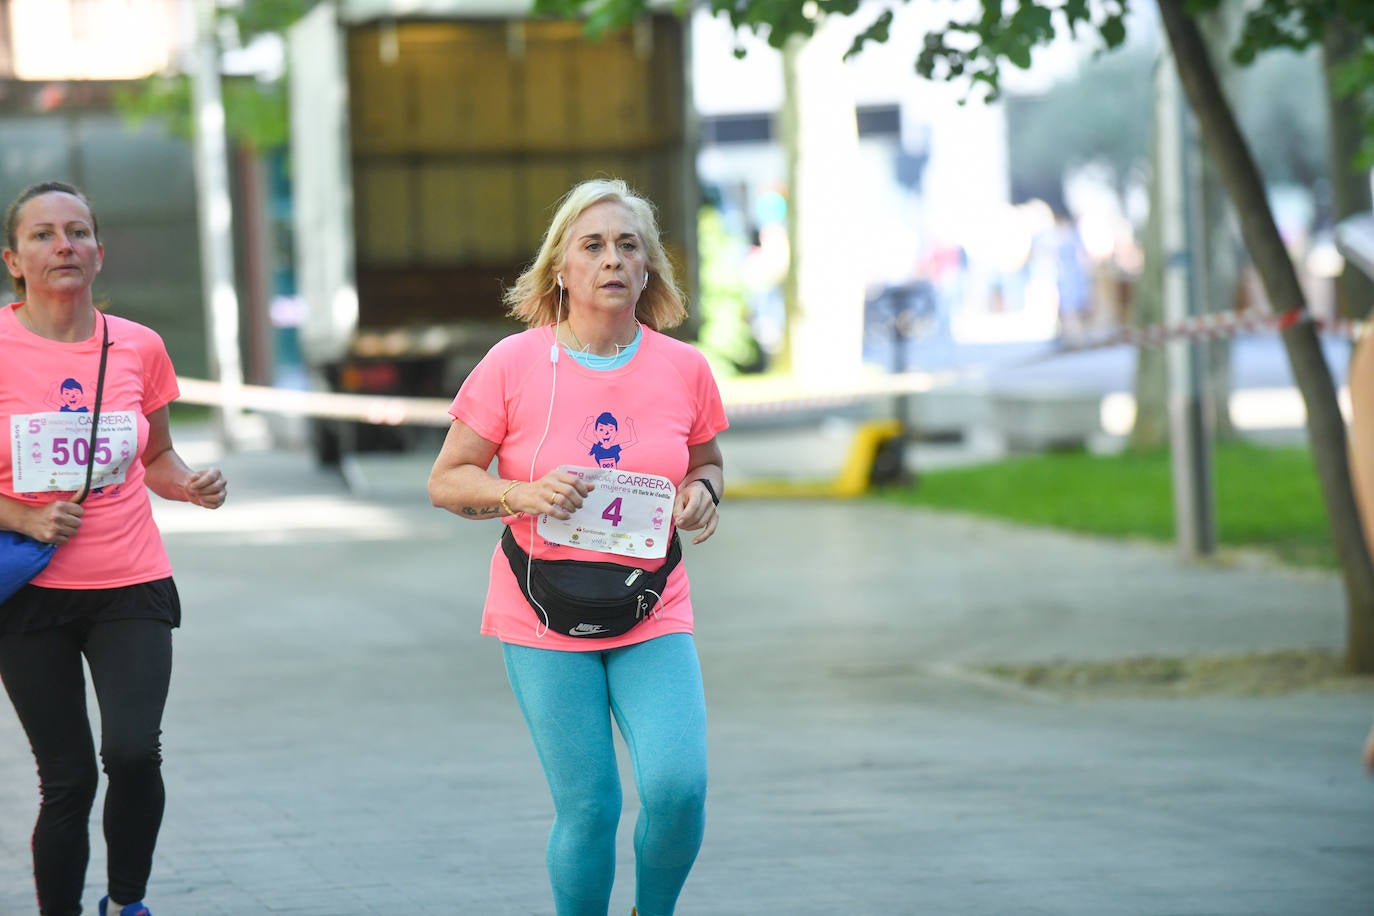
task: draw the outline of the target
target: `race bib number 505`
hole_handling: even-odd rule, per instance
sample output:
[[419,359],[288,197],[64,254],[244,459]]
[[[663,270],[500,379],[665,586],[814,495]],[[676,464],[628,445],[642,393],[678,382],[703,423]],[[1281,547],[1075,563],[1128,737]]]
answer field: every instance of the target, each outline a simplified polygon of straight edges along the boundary
[[14,487],[16,493],[33,493],[59,491],[76,491],[84,487],[88,465],[93,464],[92,487],[96,488],[123,482],[137,452],[138,430],[135,413],[131,411],[101,412],[97,436],[93,445],[90,436],[91,415],[83,412],[47,412],[11,416],[11,438]]

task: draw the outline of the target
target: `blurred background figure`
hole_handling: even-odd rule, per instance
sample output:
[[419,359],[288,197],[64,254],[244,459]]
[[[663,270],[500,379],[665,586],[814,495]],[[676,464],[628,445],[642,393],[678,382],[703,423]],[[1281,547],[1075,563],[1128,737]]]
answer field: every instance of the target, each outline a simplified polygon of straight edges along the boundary
[[1055,281],[1058,301],[1059,333],[1060,338],[1074,338],[1083,336],[1088,329],[1091,304],[1091,285],[1088,254],[1073,219],[1065,212],[1056,213],[1052,236],[1054,247]]

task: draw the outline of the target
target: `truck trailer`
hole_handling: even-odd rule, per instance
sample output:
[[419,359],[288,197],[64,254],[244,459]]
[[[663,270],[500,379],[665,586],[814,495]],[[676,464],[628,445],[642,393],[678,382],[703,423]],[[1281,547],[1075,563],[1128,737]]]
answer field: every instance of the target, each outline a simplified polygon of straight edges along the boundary
[[[649,14],[628,28],[589,39],[581,22],[530,18],[527,5],[502,0],[339,0],[320,4],[288,31],[295,270],[304,310],[299,339],[310,383],[317,390],[410,397],[450,397],[492,344],[519,327],[506,316],[502,293],[534,257],[557,201],[577,182],[592,177],[621,177],[656,204],[666,247],[691,296],[696,286],[695,226],[699,193],[695,172],[694,118],[688,90],[689,25],[672,14]],[[317,458],[329,465],[353,450],[402,450],[433,441],[436,430],[320,419],[311,424]]]

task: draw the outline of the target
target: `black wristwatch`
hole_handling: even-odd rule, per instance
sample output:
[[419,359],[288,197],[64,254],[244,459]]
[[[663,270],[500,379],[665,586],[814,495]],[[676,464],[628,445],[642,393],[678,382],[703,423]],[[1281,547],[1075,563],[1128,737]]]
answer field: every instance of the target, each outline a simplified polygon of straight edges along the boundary
[[700,482],[705,486],[715,507],[719,505],[720,499],[714,487],[708,479],[704,478],[698,478],[693,482]]

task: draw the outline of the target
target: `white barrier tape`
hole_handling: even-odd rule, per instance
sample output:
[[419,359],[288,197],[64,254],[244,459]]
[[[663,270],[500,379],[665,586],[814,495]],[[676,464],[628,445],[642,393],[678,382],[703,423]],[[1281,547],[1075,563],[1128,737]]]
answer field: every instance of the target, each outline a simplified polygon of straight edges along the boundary
[[[926,392],[985,375],[992,369],[1030,365],[1071,353],[1118,346],[1156,346],[1178,339],[1219,339],[1244,333],[1285,327],[1309,317],[1307,313],[1259,314],[1228,312],[1194,317],[1175,324],[1123,329],[1102,337],[1070,341],[1046,353],[1016,363],[977,366],[941,372],[912,372],[859,378],[825,387],[807,386],[793,380],[750,377],[721,380],[720,387],[728,416],[755,416],[839,407],[867,400]],[[246,385],[230,388],[208,380],[180,377],[181,401],[209,406],[303,416],[322,417],[384,425],[449,426],[451,400],[442,398],[416,398],[309,391]],[[1318,321],[1319,331],[1356,340],[1370,334],[1374,321]]]
[[439,398],[409,398],[310,391],[247,385],[232,387],[201,379],[177,377],[181,393],[179,401],[232,409],[254,410],[288,415],[323,417],[358,421],[381,425],[418,425],[448,427],[453,420],[447,412],[452,400]]
[[[383,425],[416,425],[446,427],[453,421],[448,412],[452,400],[439,398],[408,398],[309,391],[246,385],[232,388],[207,380],[178,376],[182,402],[229,409],[252,410],[286,415],[331,418]],[[762,386],[725,379],[720,386],[727,413],[733,416],[837,407],[873,398],[930,391],[969,375],[965,372],[909,373],[861,379],[844,387],[811,388],[769,379]]]
[[759,379],[748,377],[725,379],[719,383],[727,414],[731,416],[751,416],[838,407],[876,398],[927,392],[950,385],[971,375],[968,371],[951,371],[941,372],[914,372],[857,378],[842,385],[832,384],[824,388],[804,385],[785,379]]

